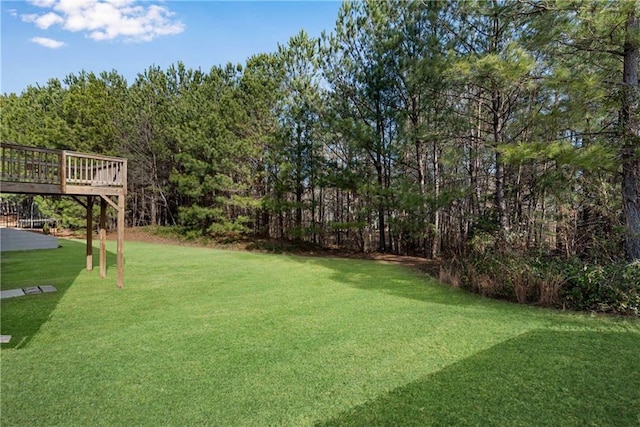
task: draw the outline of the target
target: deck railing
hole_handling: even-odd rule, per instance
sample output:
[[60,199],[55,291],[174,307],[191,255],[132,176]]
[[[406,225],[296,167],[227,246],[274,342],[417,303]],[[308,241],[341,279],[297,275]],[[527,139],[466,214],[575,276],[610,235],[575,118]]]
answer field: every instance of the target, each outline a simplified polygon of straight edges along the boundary
[[45,184],[52,184],[59,185],[61,182],[61,151],[13,145],[9,144],[1,144],[1,168],[0,172],[2,181],[13,182]]
[[63,155],[65,167],[65,179],[67,184],[80,185],[103,186],[124,186],[124,160],[119,158],[94,155],[90,155],[67,151],[63,151]]
[[61,186],[62,193],[66,186],[121,187],[126,186],[126,159],[99,155],[93,155],[63,150],[47,149],[2,143],[1,150],[0,174],[2,182],[57,185]]

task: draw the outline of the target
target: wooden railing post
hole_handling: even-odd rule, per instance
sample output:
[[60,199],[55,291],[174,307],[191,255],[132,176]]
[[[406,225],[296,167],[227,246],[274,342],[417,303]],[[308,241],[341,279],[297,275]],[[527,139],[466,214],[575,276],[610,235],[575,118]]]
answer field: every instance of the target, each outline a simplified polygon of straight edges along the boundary
[[64,194],[66,189],[66,159],[67,159],[65,150],[60,153],[60,164],[59,169],[60,185],[62,194]]
[[123,159],[122,169],[120,175],[120,183],[122,186],[123,190],[123,194],[126,195],[127,193],[127,182],[128,164],[127,159]]

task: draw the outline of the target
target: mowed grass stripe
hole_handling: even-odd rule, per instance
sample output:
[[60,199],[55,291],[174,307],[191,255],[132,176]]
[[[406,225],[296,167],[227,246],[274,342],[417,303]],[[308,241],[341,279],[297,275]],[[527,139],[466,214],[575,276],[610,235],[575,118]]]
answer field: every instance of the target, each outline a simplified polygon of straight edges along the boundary
[[[623,353],[640,335],[639,322],[566,314],[483,299],[441,285],[426,276],[398,267],[367,261],[259,254],[126,242],[126,289],[115,289],[112,253],[108,280],[99,280],[97,271],[84,271],[83,244],[66,240],[60,250],[2,254],[2,286],[52,284],[60,289],[57,294],[2,300],[2,334],[13,334],[15,342],[2,348],[2,423],[8,425],[310,425],[317,423],[357,424],[368,419],[360,411],[376,414],[371,420],[383,425],[418,418],[412,408],[422,405],[426,388],[443,383],[450,389],[466,388],[487,370],[485,356],[506,343],[520,343],[508,362],[544,366],[546,354],[529,334],[563,331],[563,339],[571,340],[573,330],[602,335],[599,344],[619,348]],[[500,417],[472,405],[458,422],[506,424],[511,420],[530,416],[524,405],[512,405],[517,411]],[[623,356],[612,380],[640,389],[637,366]],[[442,423],[441,411],[457,411],[460,402],[443,396],[443,401],[432,400],[423,423]],[[628,421],[640,407],[634,390],[615,395],[616,402],[626,402],[628,411],[605,411],[604,415]],[[487,393],[502,396],[515,380],[499,370],[499,359]],[[568,405],[573,421],[593,423],[603,416],[600,409],[589,416],[580,405]],[[539,381],[542,391],[548,380],[552,392],[558,379],[541,372]],[[587,353],[581,366],[598,363]],[[562,357],[573,358],[570,341]],[[546,417],[555,417],[557,409],[546,411]],[[467,375],[459,375],[457,367],[462,365]],[[399,392],[400,399],[385,398]],[[578,375],[580,382],[591,381]]]

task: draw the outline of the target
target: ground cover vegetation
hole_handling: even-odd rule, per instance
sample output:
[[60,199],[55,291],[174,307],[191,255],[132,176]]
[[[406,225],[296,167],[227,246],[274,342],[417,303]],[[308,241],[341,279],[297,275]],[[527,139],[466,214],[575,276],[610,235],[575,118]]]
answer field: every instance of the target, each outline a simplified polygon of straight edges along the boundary
[[[332,31],[315,40],[302,31],[272,53],[252,56],[243,64],[230,64],[203,71],[178,62],[165,70],[152,66],[128,83],[116,70],[95,74],[82,71],[15,94],[2,94],[1,137],[3,141],[124,156],[129,159],[128,224],[170,226],[191,238],[253,236],[369,251],[419,255],[445,259],[442,278],[466,288],[515,301],[635,314],[639,311],[640,207],[640,146],[638,79],[639,14],[637,1],[457,1],[443,2],[387,0],[343,3]],[[73,201],[42,199],[39,207],[72,226],[83,215]]]
[[[640,328],[638,319],[585,314],[517,305],[478,296],[444,285],[419,272],[374,261],[242,252],[139,242],[127,242],[127,286],[121,291],[84,268],[84,242],[60,239],[61,249],[2,254],[2,288],[52,284],[58,292],[1,300],[1,333],[13,335],[10,343],[2,345],[1,409],[3,425],[281,425],[636,425],[640,420],[640,360],[637,356]],[[108,275],[115,269],[115,242],[108,242]]]

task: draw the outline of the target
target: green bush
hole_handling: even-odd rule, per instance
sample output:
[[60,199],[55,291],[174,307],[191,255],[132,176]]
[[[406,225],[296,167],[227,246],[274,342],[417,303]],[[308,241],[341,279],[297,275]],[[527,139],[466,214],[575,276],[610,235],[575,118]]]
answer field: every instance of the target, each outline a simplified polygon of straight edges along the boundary
[[561,296],[566,306],[578,310],[586,310],[639,316],[640,312],[640,262],[628,263],[613,263],[605,265],[589,265],[574,261],[566,264],[565,273],[567,277],[567,284],[562,288]]
[[578,259],[567,260],[523,254],[517,251],[503,251],[491,249],[484,245],[474,245],[471,255],[461,260],[450,261],[444,264],[441,270],[441,277],[447,282],[491,298],[503,299],[515,302],[578,310],[611,313],[625,315],[640,316],[640,262],[629,263],[613,262],[604,265],[590,264]]

